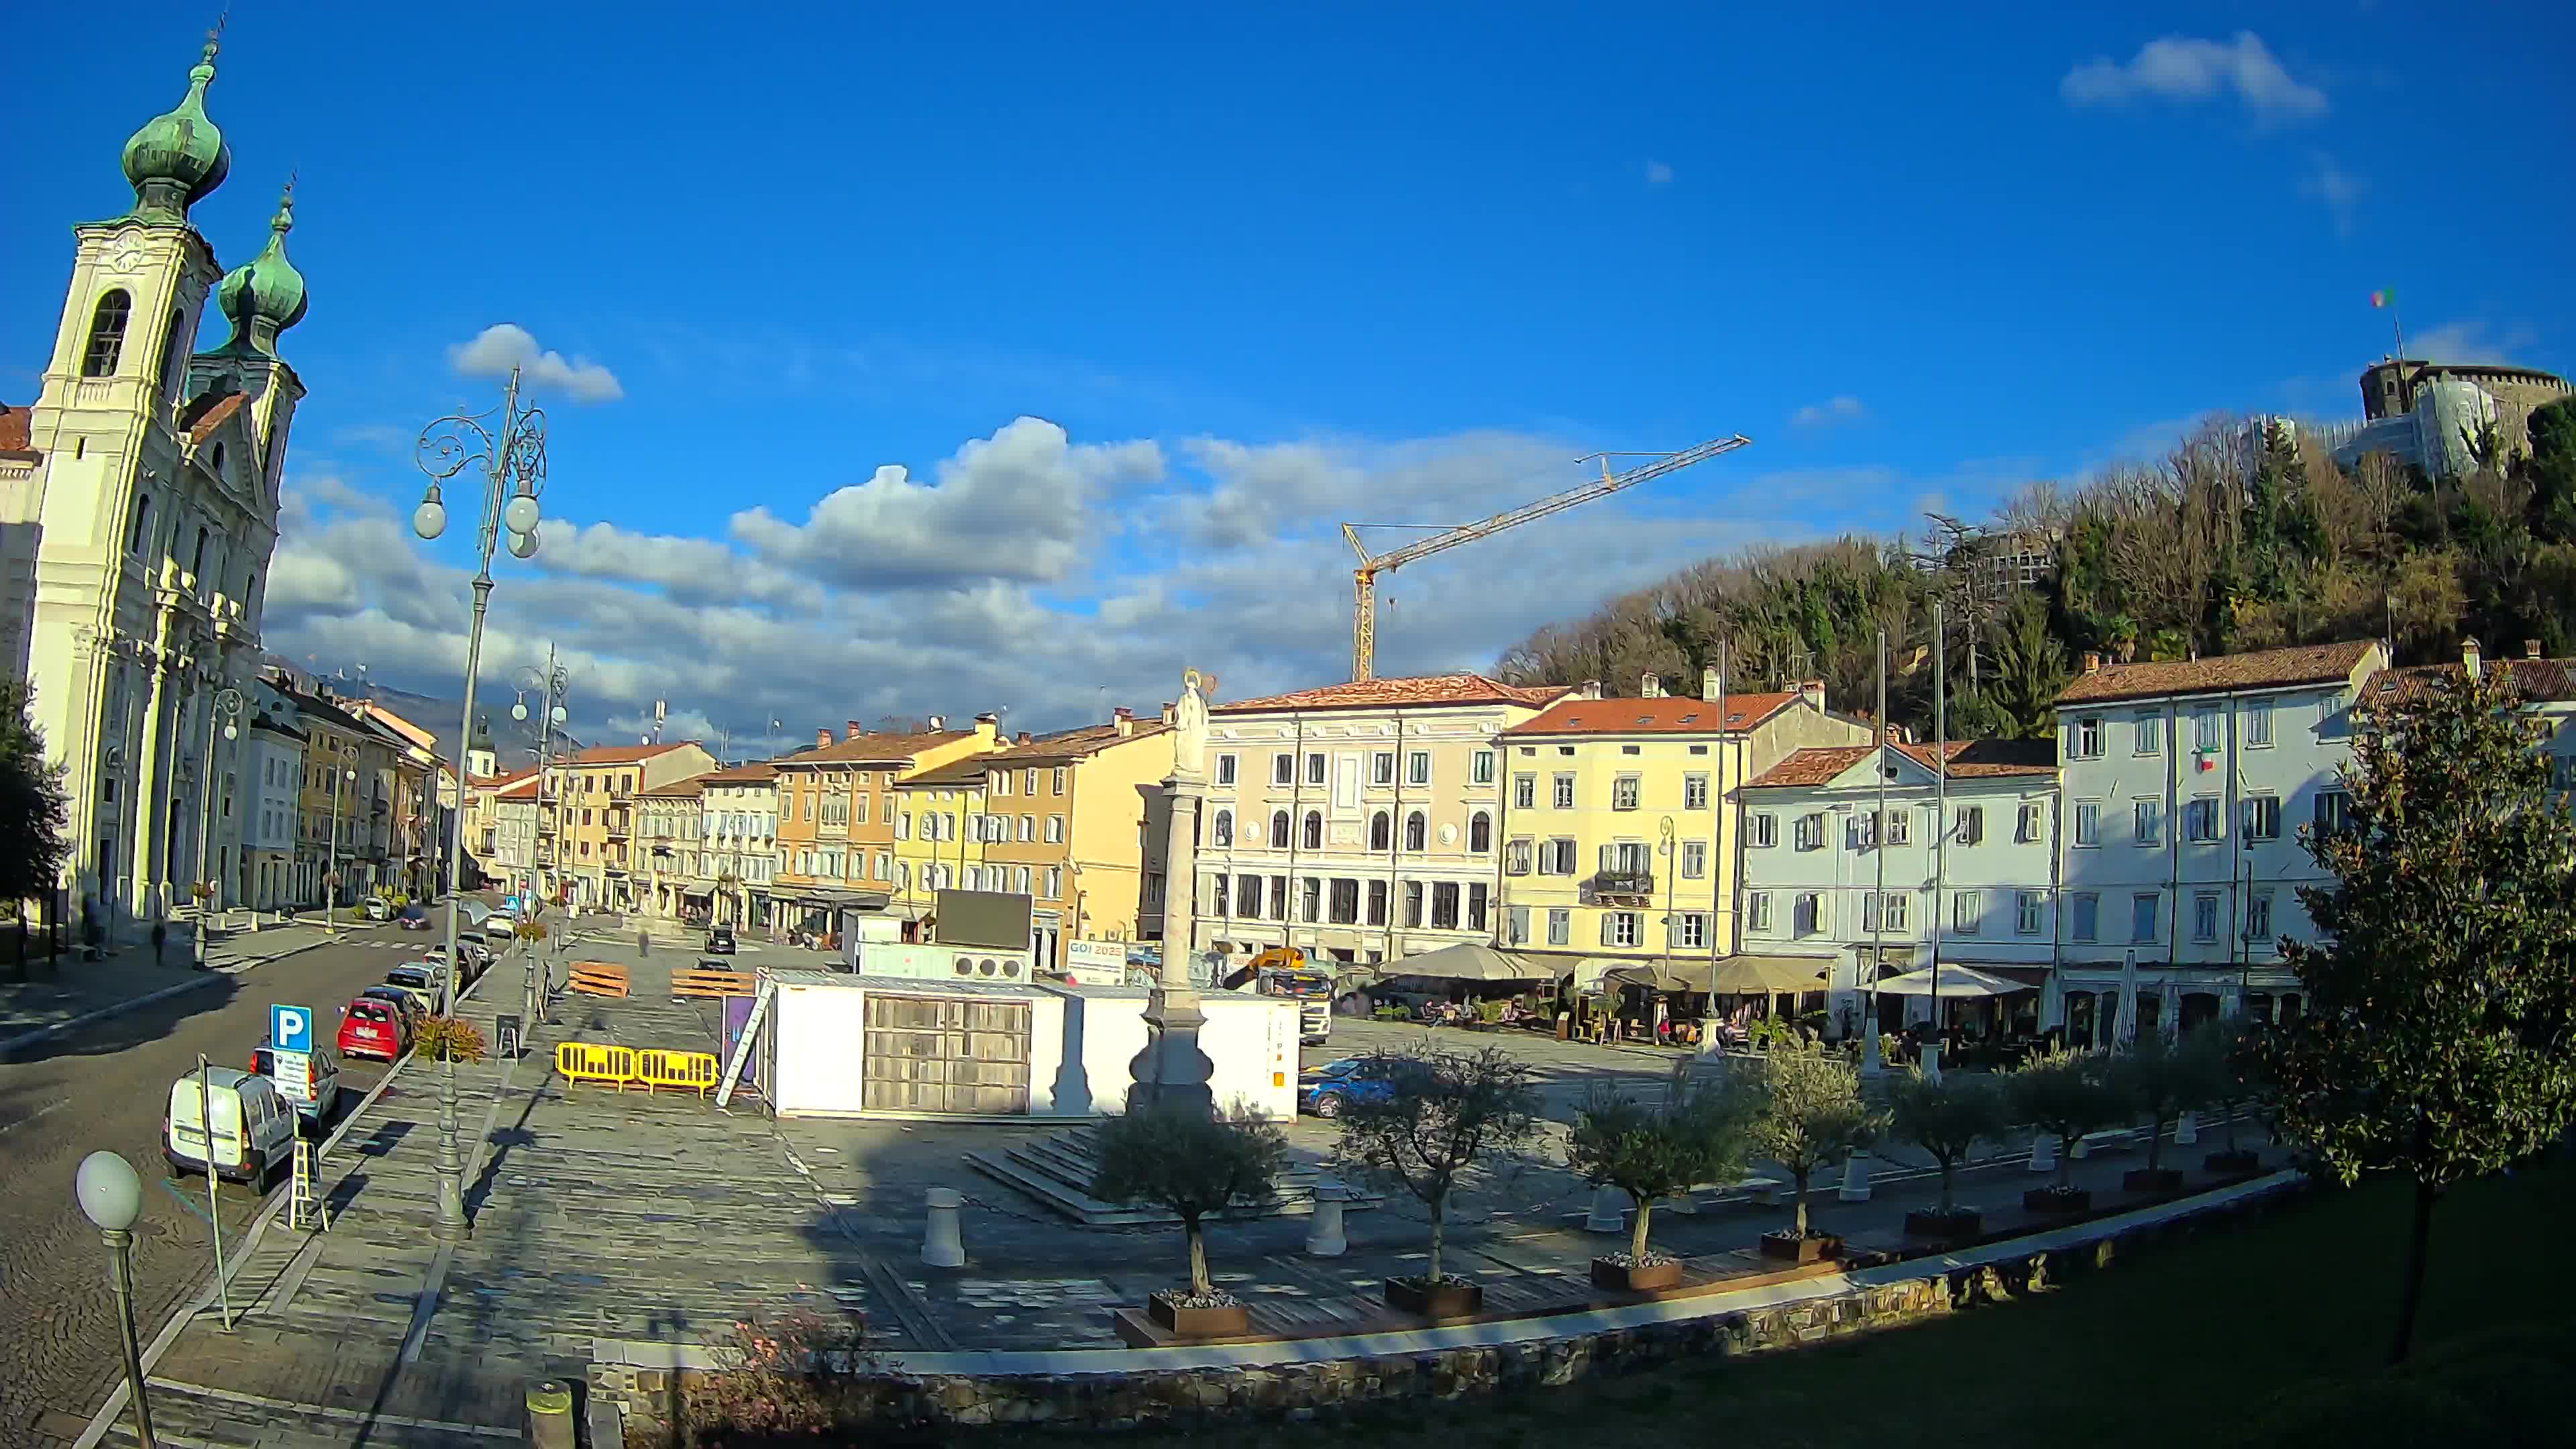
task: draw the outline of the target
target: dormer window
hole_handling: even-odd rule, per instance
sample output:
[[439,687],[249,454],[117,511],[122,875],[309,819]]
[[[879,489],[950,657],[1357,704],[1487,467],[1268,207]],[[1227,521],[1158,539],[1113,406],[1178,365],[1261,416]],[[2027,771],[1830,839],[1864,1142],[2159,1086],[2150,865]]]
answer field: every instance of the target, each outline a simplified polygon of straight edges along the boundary
[[220,479],[225,473],[225,445],[219,441],[213,445],[211,452],[211,471]]

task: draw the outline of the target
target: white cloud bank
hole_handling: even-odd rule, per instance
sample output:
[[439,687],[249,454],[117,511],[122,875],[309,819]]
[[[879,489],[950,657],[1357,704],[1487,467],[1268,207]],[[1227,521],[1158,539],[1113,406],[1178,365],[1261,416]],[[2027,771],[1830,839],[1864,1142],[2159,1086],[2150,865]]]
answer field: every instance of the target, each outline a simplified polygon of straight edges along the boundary
[[2073,105],[2107,105],[2149,99],[2180,103],[2200,103],[2232,95],[2257,117],[2269,121],[2313,120],[2327,114],[2330,102],[2322,89],[2294,79],[2256,34],[2241,30],[2229,42],[2172,35],[2146,43],[2125,65],[2102,56],[2072,69],[2060,82],[2061,96]]
[[620,382],[606,366],[578,356],[568,359],[560,352],[541,349],[530,332],[514,324],[504,323],[487,328],[471,341],[449,347],[449,362],[458,374],[473,377],[503,377],[514,367],[522,369],[524,379],[542,389],[556,389],[579,403],[613,402],[624,396]]
[[1789,418],[1793,427],[1812,429],[1859,422],[1868,417],[1867,407],[1856,397],[1848,394],[1835,396],[1823,402],[1799,407]]

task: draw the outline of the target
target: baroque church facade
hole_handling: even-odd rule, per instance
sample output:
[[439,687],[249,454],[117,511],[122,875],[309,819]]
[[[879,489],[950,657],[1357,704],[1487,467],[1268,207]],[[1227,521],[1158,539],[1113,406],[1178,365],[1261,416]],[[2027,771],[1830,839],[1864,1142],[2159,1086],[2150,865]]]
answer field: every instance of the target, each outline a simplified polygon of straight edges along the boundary
[[[65,766],[70,854],[56,908],[120,938],[146,931],[202,877],[234,880],[252,712],[218,720],[217,697],[227,687],[244,690],[259,672],[262,598],[277,534],[281,470],[303,384],[278,351],[279,337],[306,314],[305,284],[286,254],[293,200],[290,180],[259,254],[227,272],[188,213],[227,178],[231,152],[205,108],[218,48],[211,38],[178,106],[135,131],[121,155],[134,204],[113,219],[76,225],[71,276],[56,337],[32,406],[0,406],[0,665],[28,679],[49,755]],[[215,321],[230,325],[222,345],[196,350]]]

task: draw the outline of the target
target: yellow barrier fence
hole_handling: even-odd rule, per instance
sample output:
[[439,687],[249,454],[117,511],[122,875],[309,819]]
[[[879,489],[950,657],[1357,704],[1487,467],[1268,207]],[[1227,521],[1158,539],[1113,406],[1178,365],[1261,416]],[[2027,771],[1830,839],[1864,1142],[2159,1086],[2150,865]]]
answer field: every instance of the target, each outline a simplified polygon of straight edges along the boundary
[[717,1086],[720,1065],[714,1054],[665,1050],[646,1050],[637,1055],[638,1078],[651,1089],[667,1087],[695,1091],[702,1099]]
[[617,1086],[621,1091],[626,1083],[636,1080],[636,1051],[628,1047],[605,1044],[567,1042],[558,1044],[555,1061],[557,1072],[570,1081],[592,1081]]
[[638,1049],[616,1045],[567,1042],[558,1045],[554,1062],[558,1073],[570,1081],[592,1081],[617,1087],[621,1092],[629,1084],[647,1089],[672,1088],[692,1091],[703,1098],[719,1084],[721,1066],[715,1054],[659,1049]]

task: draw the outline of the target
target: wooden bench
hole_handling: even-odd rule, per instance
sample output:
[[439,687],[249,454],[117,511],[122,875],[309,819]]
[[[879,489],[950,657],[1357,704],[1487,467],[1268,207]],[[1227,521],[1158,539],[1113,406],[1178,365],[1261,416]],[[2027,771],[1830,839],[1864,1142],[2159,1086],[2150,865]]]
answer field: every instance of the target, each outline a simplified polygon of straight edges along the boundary
[[619,964],[591,961],[576,961],[571,963],[569,989],[583,994],[624,998],[629,995],[627,969]]
[[755,993],[755,982],[749,974],[728,970],[693,968],[672,971],[671,976],[671,994],[676,999],[712,999],[730,996],[749,996]]

